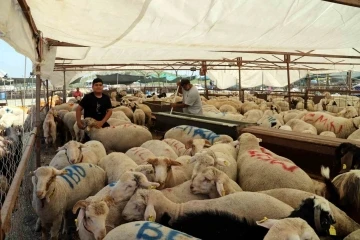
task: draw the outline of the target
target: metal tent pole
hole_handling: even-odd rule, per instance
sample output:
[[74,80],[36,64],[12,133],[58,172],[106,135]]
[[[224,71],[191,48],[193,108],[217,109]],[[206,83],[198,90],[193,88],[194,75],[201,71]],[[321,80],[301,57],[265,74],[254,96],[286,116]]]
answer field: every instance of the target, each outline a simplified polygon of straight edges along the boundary
[[290,55],[284,55],[284,58],[286,62],[287,66],[287,73],[288,89],[288,97],[289,107],[291,103],[291,99],[290,84],[290,74],[289,65],[290,59]]
[[63,83],[64,81],[63,90],[63,103],[66,103],[66,75],[65,77],[66,73],[67,72],[63,71],[64,77]]
[[237,60],[238,70],[239,86],[239,100],[242,101],[243,101],[243,99],[241,95],[242,95],[241,92],[242,88],[241,83],[241,69],[242,61],[242,57],[238,57]]
[[38,132],[37,130],[36,149],[36,167],[40,167],[41,165],[40,153],[41,145],[41,137],[42,131],[40,131],[41,127],[40,114],[40,99],[41,83],[40,70],[41,70],[39,62],[36,66],[36,125]]

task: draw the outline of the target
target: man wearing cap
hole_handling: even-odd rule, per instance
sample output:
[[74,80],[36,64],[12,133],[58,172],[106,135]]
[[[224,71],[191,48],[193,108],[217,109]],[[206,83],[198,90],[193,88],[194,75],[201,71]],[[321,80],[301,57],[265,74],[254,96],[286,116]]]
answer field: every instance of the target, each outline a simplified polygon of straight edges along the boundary
[[[80,102],[76,110],[76,118],[77,124],[80,129],[85,129],[81,120],[81,113],[84,109],[84,118],[91,117],[98,121],[96,128],[100,128],[109,127],[110,125],[106,122],[112,114],[112,107],[110,97],[107,95],[102,93],[103,91],[103,82],[101,78],[97,78],[93,80],[92,85],[93,92],[86,94]],[[85,140],[89,140],[87,135]]]
[[173,103],[172,102],[171,107],[183,108],[183,112],[189,114],[201,115],[203,114],[202,109],[202,104],[201,100],[200,95],[197,88],[191,84],[189,80],[188,79],[184,79],[177,83],[178,87],[180,85],[179,89],[179,93],[183,94],[183,99],[182,103]]

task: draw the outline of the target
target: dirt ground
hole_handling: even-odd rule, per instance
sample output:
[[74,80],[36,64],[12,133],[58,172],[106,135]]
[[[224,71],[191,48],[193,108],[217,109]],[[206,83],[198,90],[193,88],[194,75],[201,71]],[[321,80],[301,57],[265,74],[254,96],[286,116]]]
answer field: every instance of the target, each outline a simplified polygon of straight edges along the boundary
[[[17,210],[13,213],[12,220],[12,225],[10,234],[8,235],[6,239],[17,240],[30,240],[41,239],[41,233],[35,231],[35,226],[37,217],[31,205],[32,189],[32,185],[30,177],[26,173],[20,190],[18,202],[17,206]],[[41,150],[41,165],[48,165],[56,153],[55,148],[53,147],[47,148],[43,142]],[[69,236],[60,235],[60,239],[72,239],[76,240],[79,239],[75,230],[75,225],[71,224],[72,226],[69,230]],[[153,139],[160,139],[163,137],[163,133],[152,131]],[[32,171],[33,167],[29,165],[26,172]],[[59,143],[56,145],[61,146],[61,144]],[[36,162],[34,158],[32,162]]]

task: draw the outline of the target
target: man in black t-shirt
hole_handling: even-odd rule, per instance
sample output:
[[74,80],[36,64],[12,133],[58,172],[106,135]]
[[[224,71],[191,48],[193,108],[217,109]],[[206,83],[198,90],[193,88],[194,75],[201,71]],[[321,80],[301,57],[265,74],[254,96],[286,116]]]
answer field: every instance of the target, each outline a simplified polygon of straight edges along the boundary
[[84,118],[91,117],[98,121],[97,129],[98,128],[108,127],[110,125],[106,122],[112,114],[111,106],[112,108],[110,97],[107,95],[102,93],[103,91],[103,82],[99,77],[93,80],[92,86],[93,92],[86,94],[80,102],[78,107],[76,110],[76,116],[77,124],[80,129],[83,129],[84,127],[81,121],[81,113],[84,109]]

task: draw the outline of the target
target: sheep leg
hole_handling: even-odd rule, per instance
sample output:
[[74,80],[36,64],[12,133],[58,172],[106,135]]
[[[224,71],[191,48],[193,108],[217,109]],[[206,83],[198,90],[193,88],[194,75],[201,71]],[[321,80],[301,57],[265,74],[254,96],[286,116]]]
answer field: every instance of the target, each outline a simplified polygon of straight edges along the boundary
[[67,224],[66,217],[64,217],[63,220],[63,226],[62,233],[63,235],[67,234]]
[[41,239],[44,240],[48,240],[48,231],[49,227],[48,229],[48,224],[44,224],[39,220],[41,223],[41,229],[42,235]]
[[54,220],[50,231],[51,236],[51,240],[56,240],[58,239],[58,235],[61,227],[62,217],[63,219],[63,214],[59,214]]

